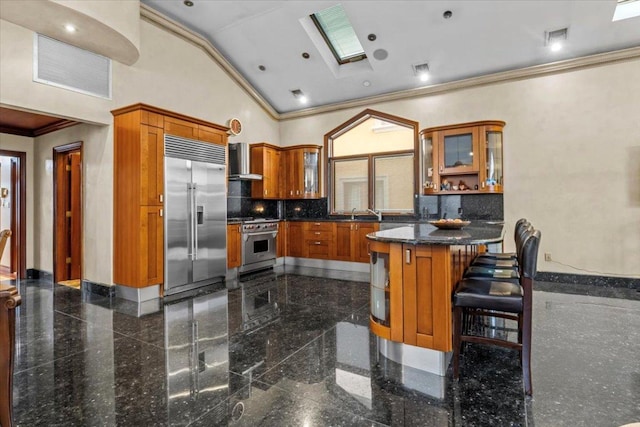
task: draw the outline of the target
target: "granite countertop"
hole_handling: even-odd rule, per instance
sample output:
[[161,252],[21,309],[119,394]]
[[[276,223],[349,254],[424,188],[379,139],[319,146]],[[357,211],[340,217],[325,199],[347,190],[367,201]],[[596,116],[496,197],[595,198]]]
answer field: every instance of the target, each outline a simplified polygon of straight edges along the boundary
[[415,224],[371,233],[367,235],[367,239],[384,242],[399,243],[422,244],[451,245],[481,244],[502,242],[503,238],[503,226],[500,222],[484,221],[473,221],[471,224],[460,230],[441,230],[430,224],[426,223]]

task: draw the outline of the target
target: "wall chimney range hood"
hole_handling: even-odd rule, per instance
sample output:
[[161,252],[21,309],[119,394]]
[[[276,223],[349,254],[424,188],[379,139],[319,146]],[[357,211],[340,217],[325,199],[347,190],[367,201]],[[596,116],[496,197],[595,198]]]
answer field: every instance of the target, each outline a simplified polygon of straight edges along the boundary
[[262,175],[250,173],[250,146],[248,143],[239,142],[235,143],[229,143],[229,168],[228,166],[229,174],[229,180],[261,180],[263,179]]

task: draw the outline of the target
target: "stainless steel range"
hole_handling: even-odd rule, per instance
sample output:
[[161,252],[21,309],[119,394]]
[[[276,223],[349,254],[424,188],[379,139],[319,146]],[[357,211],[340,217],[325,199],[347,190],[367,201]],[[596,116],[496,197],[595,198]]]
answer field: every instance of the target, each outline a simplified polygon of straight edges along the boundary
[[242,263],[239,269],[241,273],[274,267],[276,256],[276,249],[278,229],[278,220],[263,219],[243,220],[241,229],[242,239]]

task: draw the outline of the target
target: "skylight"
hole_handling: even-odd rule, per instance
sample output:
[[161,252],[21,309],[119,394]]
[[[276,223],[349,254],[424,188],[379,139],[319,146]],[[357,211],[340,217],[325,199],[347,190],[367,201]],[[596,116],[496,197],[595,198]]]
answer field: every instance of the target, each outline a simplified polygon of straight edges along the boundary
[[616,21],[635,17],[640,16],[640,1],[636,0],[618,0],[617,4],[612,21]]
[[339,4],[311,15],[310,16],[334,55],[339,64],[345,64],[351,62],[355,62],[366,58],[363,48],[357,37],[353,28],[342,6]]

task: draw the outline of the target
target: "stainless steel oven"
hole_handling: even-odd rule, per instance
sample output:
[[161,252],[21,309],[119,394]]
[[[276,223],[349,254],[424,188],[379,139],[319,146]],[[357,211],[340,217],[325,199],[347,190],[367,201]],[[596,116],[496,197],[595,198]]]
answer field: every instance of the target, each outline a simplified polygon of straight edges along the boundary
[[272,267],[275,263],[278,228],[278,220],[273,220],[255,219],[255,220],[243,222],[241,230],[242,238],[242,263],[239,272],[245,272]]

